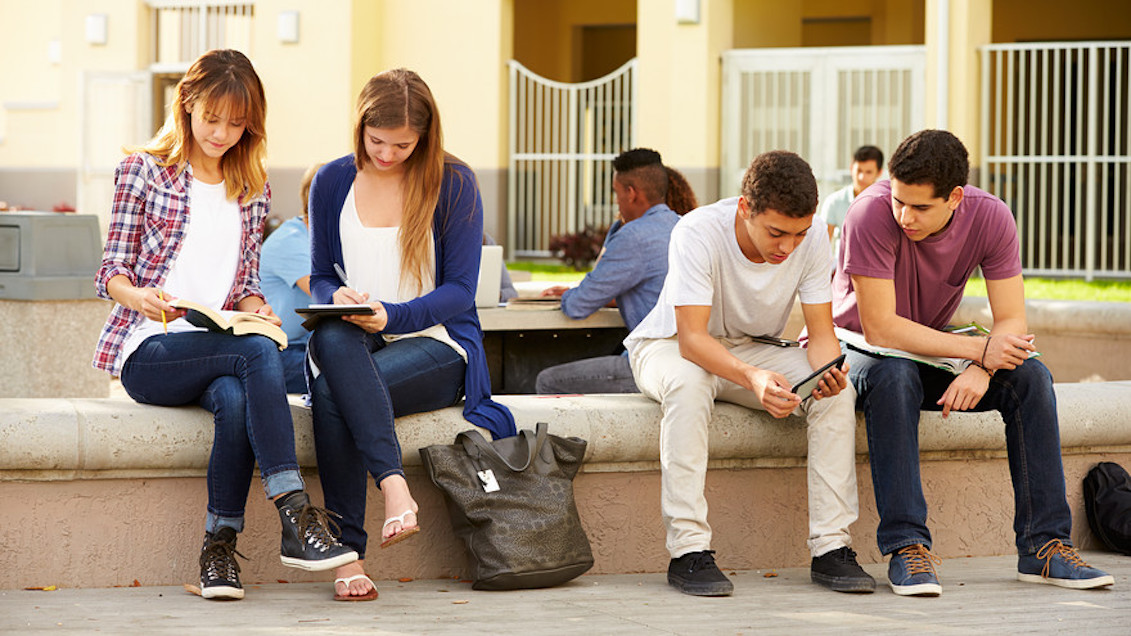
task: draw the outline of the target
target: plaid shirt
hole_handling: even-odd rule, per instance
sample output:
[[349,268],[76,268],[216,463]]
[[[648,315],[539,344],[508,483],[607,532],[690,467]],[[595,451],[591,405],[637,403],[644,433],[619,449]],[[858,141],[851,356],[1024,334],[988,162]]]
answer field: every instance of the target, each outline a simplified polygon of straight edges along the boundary
[[[137,287],[162,287],[180,249],[189,217],[189,197],[192,182],[191,167],[187,166],[178,175],[178,166],[160,167],[152,155],[136,152],[123,160],[115,170],[115,189],[110,223],[101,266],[96,275],[95,286],[100,297],[112,300],[106,285],[114,276],[124,275]],[[234,309],[237,302],[248,296],[262,296],[259,286],[258,263],[265,221],[269,210],[270,190],[269,185],[261,195],[248,202],[241,202],[241,254],[234,283],[224,304],[224,309]],[[124,361],[119,357],[121,346],[131,329],[144,318],[140,313],[116,303],[104,327],[96,348],[93,366],[119,376]]]

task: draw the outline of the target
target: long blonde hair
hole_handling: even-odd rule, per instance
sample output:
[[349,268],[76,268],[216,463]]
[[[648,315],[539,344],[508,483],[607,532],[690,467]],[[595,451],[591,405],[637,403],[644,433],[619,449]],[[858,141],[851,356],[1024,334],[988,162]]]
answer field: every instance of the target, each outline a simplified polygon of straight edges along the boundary
[[445,157],[439,113],[429,87],[415,72],[400,68],[383,72],[371,78],[362,89],[357,102],[357,120],[355,128],[355,165],[360,172],[370,160],[365,149],[365,127],[399,128],[407,125],[419,138],[416,148],[404,163],[405,173],[402,183],[404,204],[399,237],[402,279],[410,277],[418,293],[422,290],[425,268],[430,261],[432,246],[432,227],[443,176]]
[[239,141],[222,156],[220,164],[229,200],[253,198],[264,191],[267,182],[265,128],[266,101],[263,86],[249,59],[241,51],[229,50],[209,50],[196,60],[176,86],[168,117],[160,130],[148,143],[136,149],[157,157],[160,166],[178,165],[179,171],[186,168],[193,142],[190,111],[198,104],[211,111],[218,110],[218,106],[226,104],[231,114],[242,114],[246,127]]

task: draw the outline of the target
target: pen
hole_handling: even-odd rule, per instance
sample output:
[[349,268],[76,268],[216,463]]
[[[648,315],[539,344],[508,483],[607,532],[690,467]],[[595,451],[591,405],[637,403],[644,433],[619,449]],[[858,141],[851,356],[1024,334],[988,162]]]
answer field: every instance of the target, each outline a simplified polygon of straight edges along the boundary
[[337,262],[333,263],[333,267],[336,273],[345,287],[350,287],[346,274],[344,270]]
[[[161,312],[164,334],[168,334],[167,327],[166,313],[163,309]],[[160,300],[164,301],[163,294],[163,290],[158,290],[158,295]]]

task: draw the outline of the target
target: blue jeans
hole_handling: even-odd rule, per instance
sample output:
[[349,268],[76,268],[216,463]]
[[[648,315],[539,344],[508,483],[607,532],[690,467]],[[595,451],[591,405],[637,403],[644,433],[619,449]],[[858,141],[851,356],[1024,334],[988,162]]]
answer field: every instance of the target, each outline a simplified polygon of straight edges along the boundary
[[573,361],[549,367],[541,371],[536,378],[536,393],[541,394],[604,393],[639,393],[627,355],[609,355]]
[[285,384],[287,393],[304,394],[308,392],[305,370],[306,350],[306,342],[290,344],[287,348],[279,352],[283,362]]
[[466,364],[462,357],[448,345],[428,337],[415,337],[385,343],[380,334],[370,334],[355,325],[339,320],[322,320],[310,340],[311,356],[321,372],[311,388],[313,403],[313,424],[317,459],[326,508],[341,515],[342,543],[356,550],[364,559],[367,537],[364,527],[366,504],[366,473],[371,474],[378,485],[387,476],[403,473],[400,448],[394,428],[394,419],[400,416],[439,409],[456,404],[462,397]]
[[164,406],[198,404],[214,415],[214,439],[206,476],[209,494],[207,528],[210,532],[225,524],[240,532],[254,465],[258,461],[266,494],[270,498],[304,488],[295,454],[293,425],[284,387],[282,360],[274,343],[263,336],[237,336],[207,332],[184,332],[148,337],[127,359],[121,374],[122,386],[136,402]]
[[[931,547],[931,535],[926,525],[927,511],[920,478],[918,432],[920,410],[941,410],[937,402],[955,376],[948,372],[904,359],[870,355],[846,346],[852,382],[858,393],[857,408],[865,413],[874,491],[880,518],[876,542],[884,555],[915,543]],[[1014,492],[1016,545],[1020,555],[1034,554],[1046,542],[1055,538],[1070,546],[1071,514],[1067,502],[1061,457],[1057,412],[1051,374],[1041,362],[1032,358],[1013,371],[998,370],[974,411],[998,410],[1004,420],[1009,468]]]

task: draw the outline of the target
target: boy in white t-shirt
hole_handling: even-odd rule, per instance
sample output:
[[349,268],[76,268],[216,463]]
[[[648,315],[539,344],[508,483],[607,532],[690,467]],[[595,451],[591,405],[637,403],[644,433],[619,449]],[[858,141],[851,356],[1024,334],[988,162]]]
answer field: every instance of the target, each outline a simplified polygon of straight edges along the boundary
[[[661,444],[662,510],[670,556],[668,582],[684,593],[705,596],[730,595],[734,587],[714,563],[704,486],[708,455],[708,426],[716,399],[766,411],[776,418],[803,414],[808,425],[809,548],[813,556],[811,572],[814,581],[843,592],[873,592],[876,583],[856,562],[847,528],[859,515],[855,471],[855,394],[843,368],[827,372],[811,396],[795,396],[790,387],[842,354],[833,330],[829,273],[831,266],[828,234],[820,220],[814,224],[818,188],[808,163],[791,152],[775,151],[757,156],[744,175],[741,195],[687,213],[673,231],[669,249],[669,272],[656,306],[625,341],[636,382],[643,393],[662,404]],[[753,342],[750,336],[782,334],[795,298],[799,294],[809,338],[806,350]]]

